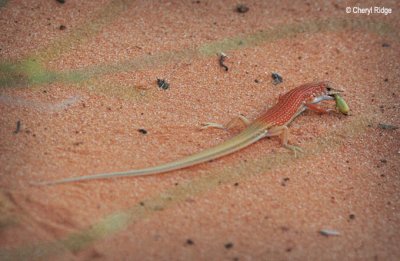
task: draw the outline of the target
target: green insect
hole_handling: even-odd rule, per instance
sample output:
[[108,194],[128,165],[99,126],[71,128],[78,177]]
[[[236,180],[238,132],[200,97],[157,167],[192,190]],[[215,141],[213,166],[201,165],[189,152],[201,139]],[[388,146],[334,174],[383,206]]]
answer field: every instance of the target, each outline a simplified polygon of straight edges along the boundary
[[340,112],[346,115],[348,115],[349,111],[350,111],[349,107],[344,99],[338,94],[334,94],[335,99],[336,103],[336,106]]

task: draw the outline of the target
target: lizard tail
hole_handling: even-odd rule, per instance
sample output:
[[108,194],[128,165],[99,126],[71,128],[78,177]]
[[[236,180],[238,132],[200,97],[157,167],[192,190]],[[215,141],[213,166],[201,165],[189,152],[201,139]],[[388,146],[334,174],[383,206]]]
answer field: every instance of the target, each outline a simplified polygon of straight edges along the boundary
[[106,173],[61,179],[60,180],[31,183],[33,185],[54,185],[58,184],[82,181],[123,177],[142,176],[158,174],[189,167],[198,164],[224,156],[239,150],[257,141],[266,136],[266,131],[258,125],[252,124],[236,136],[216,146],[183,158],[179,160],[159,165],[154,167],[118,172]]

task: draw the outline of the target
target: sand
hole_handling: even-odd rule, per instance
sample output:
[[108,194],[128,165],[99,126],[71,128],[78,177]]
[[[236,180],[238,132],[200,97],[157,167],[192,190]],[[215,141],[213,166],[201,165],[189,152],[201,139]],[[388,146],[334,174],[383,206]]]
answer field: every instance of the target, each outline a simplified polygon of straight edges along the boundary
[[[374,2],[296,1],[241,1],[250,9],[242,14],[236,11],[237,1],[64,1],[42,1],[0,1],[0,137],[0,260],[357,260],[396,260],[400,254],[400,139],[399,94],[400,46],[399,42],[400,4],[396,1],[382,1],[378,6],[392,9],[392,13],[346,14],[346,7],[375,7]],[[328,79],[344,91],[343,96],[351,108],[350,116],[334,113],[322,115],[307,111],[290,125],[290,143],[302,147],[304,151],[296,157],[281,146],[278,138],[264,139],[234,154],[186,169],[149,177],[121,178],[42,187],[32,186],[33,182],[148,167],[181,158],[225,141],[240,131],[241,125],[231,131],[198,129],[202,122],[226,123],[241,113],[252,120],[277,102],[279,95],[301,84]],[[282,84],[273,85],[271,72],[278,72],[283,78]],[[229,55],[225,62],[228,72],[219,65],[219,52]],[[157,78],[169,82],[169,89],[158,88]],[[340,234],[336,236],[321,235],[324,228]],[[334,104],[328,101],[325,106],[334,108]]]

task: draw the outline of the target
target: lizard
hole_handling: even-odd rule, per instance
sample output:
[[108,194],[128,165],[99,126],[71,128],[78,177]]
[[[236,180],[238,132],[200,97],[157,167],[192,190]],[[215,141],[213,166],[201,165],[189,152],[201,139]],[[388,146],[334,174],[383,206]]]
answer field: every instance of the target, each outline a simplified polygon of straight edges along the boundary
[[[222,143],[178,160],[152,167],[124,171],[66,178],[53,181],[41,182],[38,184],[45,185],[51,185],[81,181],[122,177],[140,176],[153,175],[168,172],[185,168],[225,156],[242,149],[266,137],[281,136],[282,145],[294,152],[296,157],[296,151],[301,151],[300,147],[288,144],[288,138],[289,132],[288,125],[298,116],[307,109],[323,113],[328,113],[332,109],[325,109],[316,104],[326,100],[335,100],[342,91],[333,88],[331,83],[327,81],[304,84],[299,86],[280,96],[277,103],[250,123],[244,116],[239,117],[247,126],[245,129],[235,136]],[[226,128],[222,125],[207,122],[203,128],[213,127],[220,128]]]

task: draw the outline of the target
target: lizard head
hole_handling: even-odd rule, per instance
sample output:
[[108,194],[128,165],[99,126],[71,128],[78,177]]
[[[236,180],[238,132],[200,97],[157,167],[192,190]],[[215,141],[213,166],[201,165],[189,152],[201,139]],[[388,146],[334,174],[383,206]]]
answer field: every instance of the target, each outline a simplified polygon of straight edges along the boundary
[[310,95],[311,97],[311,103],[318,103],[325,100],[335,100],[335,95],[344,92],[333,87],[333,83],[326,81],[323,82],[315,83],[311,84],[311,88],[307,88],[308,93],[304,94],[306,95]]
[[343,92],[342,90],[336,89],[332,87],[334,85],[330,82],[324,82],[323,84],[325,87],[325,94],[329,96],[334,97],[334,95],[339,94]]

